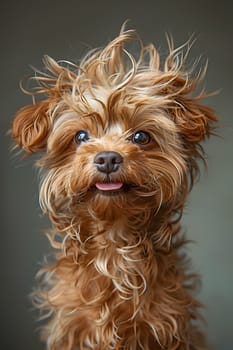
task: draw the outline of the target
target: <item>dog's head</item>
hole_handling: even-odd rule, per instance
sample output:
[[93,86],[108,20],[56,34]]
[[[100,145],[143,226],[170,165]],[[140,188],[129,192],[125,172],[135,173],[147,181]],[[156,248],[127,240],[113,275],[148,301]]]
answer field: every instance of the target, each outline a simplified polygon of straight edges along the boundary
[[125,48],[126,43],[134,38],[135,32],[122,30],[119,36],[102,50],[92,52],[85,57],[78,66],[65,63],[58,63],[48,57],[45,58],[46,72],[35,78],[39,87],[34,93],[40,94],[45,98],[19,110],[13,123],[12,136],[27,153],[43,152],[39,164],[44,170],[41,189],[41,201],[43,208],[49,212],[57,225],[65,217],[84,210],[93,216],[104,219],[125,215],[125,217],[145,213],[150,209],[155,215],[164,206],[172,212],[181,209],[185,198],[198,170],[197,159],[203,156],[200,142],[211,133],[211,125],[216,119],[212,110],[198,103],[205,95],[201,92],[196,98],[192,95],[203,76],[193,77],[193,73],[183,70],[182,50],[175,50],[171,44],[169,54],[162,67],[159,61],[159,54],[153,45],[142,47],[138,59],[134,58]]

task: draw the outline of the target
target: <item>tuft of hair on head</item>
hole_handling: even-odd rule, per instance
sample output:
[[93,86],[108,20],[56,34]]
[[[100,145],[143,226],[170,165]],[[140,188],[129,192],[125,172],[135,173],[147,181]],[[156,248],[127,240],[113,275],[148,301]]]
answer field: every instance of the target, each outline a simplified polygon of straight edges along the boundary
[[[152,43],[145,47],[135,30],[126,30],[123,24],[118,36],[107,44],[103,49],[92,50],[81,60],[79,65],[64,61],[56,61],[48,56],[44,56],[44,72],[36,71],[36,75],[30,79],[35,81],[36,87],[29,92],[34,98],[39,94],[41,101],[33,103],[19,110],[13,123],[12,130],[12,135],[20,147],[30,154],[46,150],[47,139],[54,121],[63,113],[69,111],[76,111],[80,113],[87,113],[88,105],[85,93],[95,97],[95,90],[100,87],[105,90],[112,96],[116,93],[122,92],[130,95],[136,109],[139,104],[150,106],[151,111],[159,103],[176,125],[188,157],[192,160],[196,157],[201,157],[202,153],[199,143],[213,132],[216,116],[212,109],[199,103],[207,96],[204,90],[194,96],[204,78],[207,66],[202,71],[195,75],[195,66],[187,70],[186,65],[188,54],[192,45],[190,40],[179,48],[175,48],[173,40],[167,36],[169,53],[163,62],[157,49]],[[139,43],[139,51],[136,58],[126,46],[134,42]]]

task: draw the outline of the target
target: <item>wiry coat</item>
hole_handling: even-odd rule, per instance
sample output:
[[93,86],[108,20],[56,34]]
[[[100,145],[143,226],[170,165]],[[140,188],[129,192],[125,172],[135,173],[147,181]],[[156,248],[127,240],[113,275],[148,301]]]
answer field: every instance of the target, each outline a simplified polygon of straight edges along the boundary
[[[127,42],[135,39],[135,32],[122,30],[119,36],[102,50],[91,51],[78,65],[63,62],[57,63],[49,57],[45,58],[46,71],[34,77],[39,86],[31,94],[42,94],[43,99],[21,109],[17,114],[12,127],[12,136],[27,153],[43,152],[38,164],[42,168],[40,198],[42,208],[49,216],[55,230],[48,235],[55,251],[55,261],[41,270],[42,284],[34,298],[36,305],[46,312],[50,320],[42,332],[49,350],[108,350],[205,349],[204,338],[199,331],[196,322],[200,305],[193,295],[196,276],[186,270],[187,262],[179,251],[185,240],[180,231],[180,220],[187,195],[198,173],[197,159],[204,157],[200,141],[211,134],[212,124],[216,119],[213,110],[198,103],[205,95],[204,91],[194,98],[193,93],[205,73],[194,76],[192,71],[184,71],[184,65],[187,54],[169,44],[170,53],[162,66],[157,49],[152,45],[145,47],[141,44],[139,57],[135,58],[124,48]],[[107,175],[98,171],[94,163],[95,156],[101,152],[116,151],[123,159],[118,171]],[[123,183],[121,191],[104,193],[96,188],[96,183]],[[132,140],[136,131],[142,131],[149,135],[148,142],[137,143]],[[81,143],[76,136],[79,130],[88,131],[89,138]]]

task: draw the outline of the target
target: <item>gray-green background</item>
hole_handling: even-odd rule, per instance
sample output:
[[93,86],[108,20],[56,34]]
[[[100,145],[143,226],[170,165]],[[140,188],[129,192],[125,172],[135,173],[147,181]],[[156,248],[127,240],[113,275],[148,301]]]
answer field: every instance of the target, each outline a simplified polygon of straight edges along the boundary
[[1,1],[0,18],[0,29],[1,43],[0,48],[1,72],[0,76],[1,146],[1,215],[1,275],[0,279],[1,303],[1,328],[0,348],[6,350],[37,350],[45,348],[40,343],[35,329],[38,325],[34,319],[35,315],[29,310],[31,306],[28,297],[34,282],[34,275],[44,254],[49,251],[47,241],[41,233],[48,223],[40,214],[38,203],[37,177],[30,158],[23,164],[9,153],[10,139],[5,135],[15,111],[20,107],[31,102],[30,97],[23,95],[18,86],[19,80],[32,73],[28,65],[42,67],[41,59],[44,54],[48,54],[57,59],[77,60],[90,48],[103,45],[117,34],[122,23],[127,19],[131,19],[129,27],[136,28],[145,43],[154,42],[164,53],[166,49],[165,32],[172,33],[177,45],[184,43],[193,32],[198,41],[192,50],[191,59],[201,54],[210,60],[206,84],[209,90],[221,89],[220,94],[207,101],[218,112],[222,128],[219,132],[222,138],[213,138],[206,146],[209,168],[208,173],[202,175],[201,180],[192,193],[183,220],[188,232],[188,237],[197,243],[189,245],[189,253],[193,258],[193,267],[203,275],[203,285],[200,297],[206,306],[205,314],[208,325],[207,331],[214,350],[233,350],[233,282],[232,260],[233,242],[233,187],[232,183],[233,167],[233,123],[232,119],[233,99],[233,6],[231,1],[146,0],[84,1],[86,0],[8,1]]

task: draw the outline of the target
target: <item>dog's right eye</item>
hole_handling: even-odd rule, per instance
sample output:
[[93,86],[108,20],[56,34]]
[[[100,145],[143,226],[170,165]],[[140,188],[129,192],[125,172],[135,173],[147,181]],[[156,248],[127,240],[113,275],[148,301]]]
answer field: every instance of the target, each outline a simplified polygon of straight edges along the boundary
[[75,136],[75,142],[78,144],[82,143],[80,142],[85,142],[89,140],[89,135],[87,131],[82,130],[78,132]]
[[140,130],[140,131],[135,132],[132,138],[132,142],[136,144],[142,145],[143,146],[149,143],[151,140],[150,134],[146,132]]

